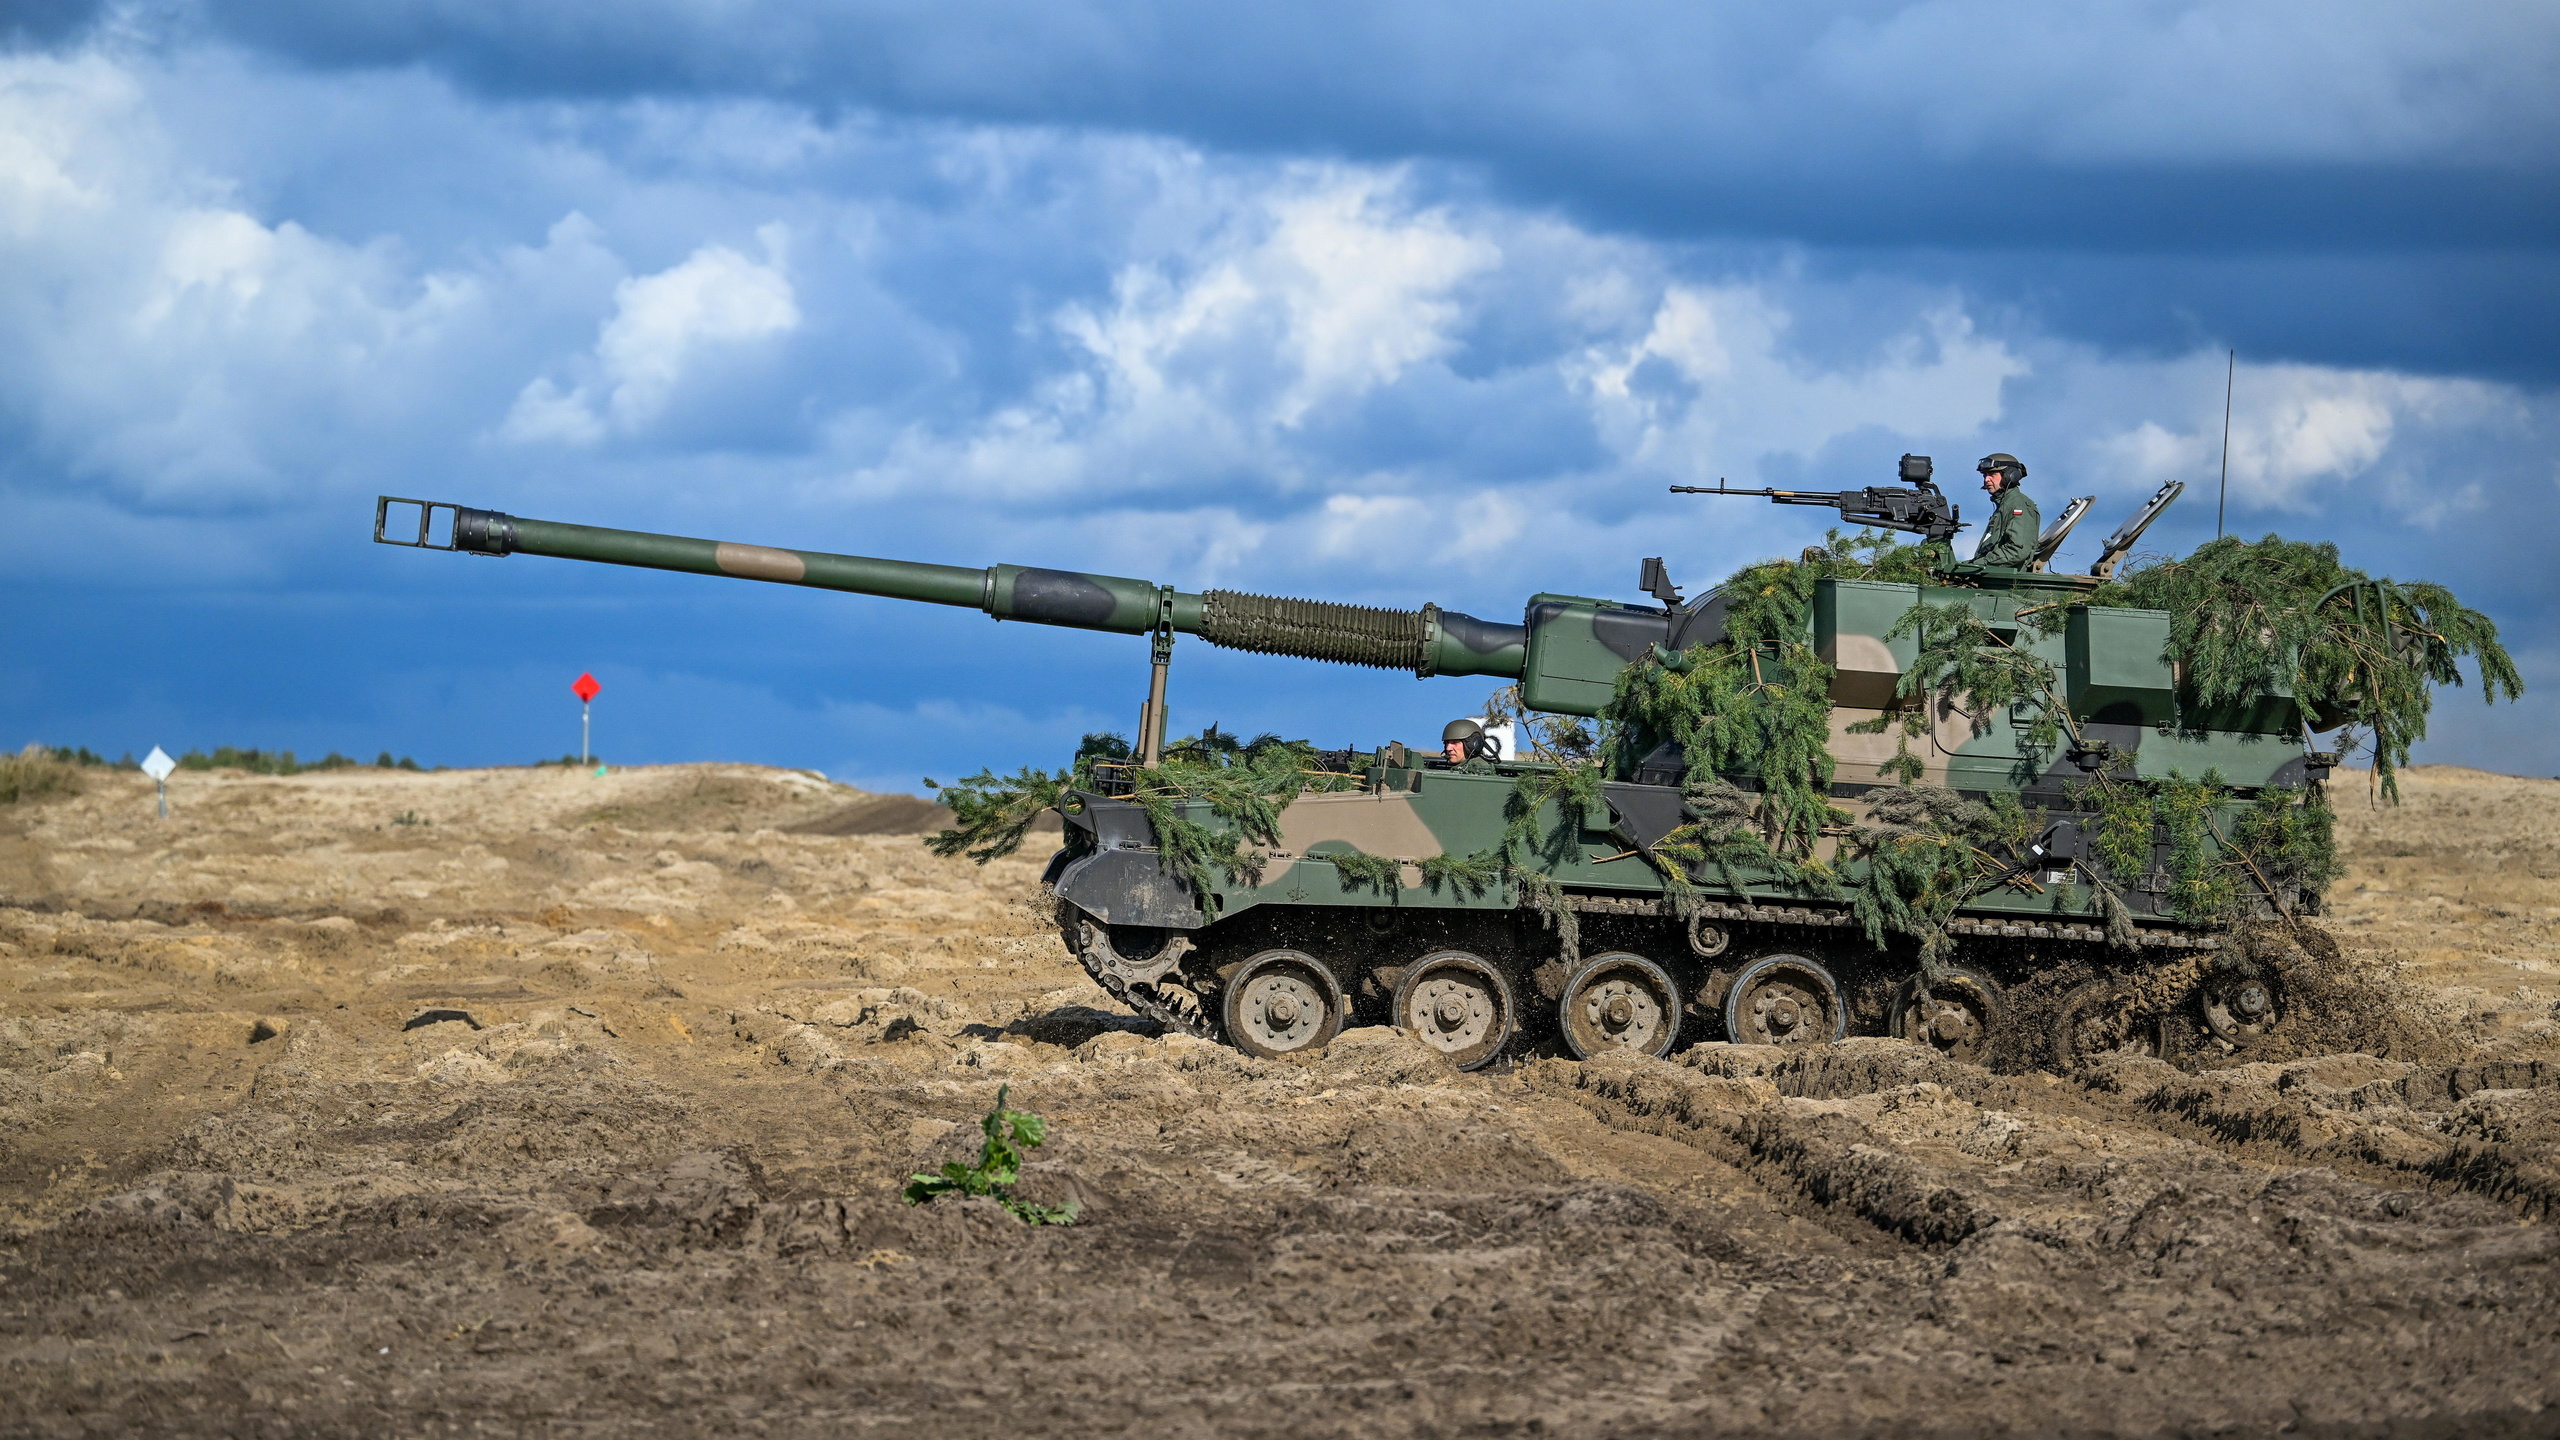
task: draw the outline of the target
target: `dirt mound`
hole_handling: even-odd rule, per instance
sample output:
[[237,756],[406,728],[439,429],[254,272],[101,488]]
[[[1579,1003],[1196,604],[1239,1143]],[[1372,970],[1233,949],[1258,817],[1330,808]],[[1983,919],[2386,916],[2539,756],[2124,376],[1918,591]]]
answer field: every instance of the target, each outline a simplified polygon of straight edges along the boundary
[[790,827],[792,833],[829,836],[926,834],[945,829],[955,822],[949,809],[913,795],[885,794],[869,796]]
[[[840,834],[885,832],[804,830],[813,813],[833,814],[849,808],[914,800],[910,796],[869,795],[821,782],[813,789],[808,775],[738,766],[654,767],[621,794],[575,817],[573,823],[614,826],[635,831],[734,831],[764,829]],[[858,796],[847,805],[843,796]]]

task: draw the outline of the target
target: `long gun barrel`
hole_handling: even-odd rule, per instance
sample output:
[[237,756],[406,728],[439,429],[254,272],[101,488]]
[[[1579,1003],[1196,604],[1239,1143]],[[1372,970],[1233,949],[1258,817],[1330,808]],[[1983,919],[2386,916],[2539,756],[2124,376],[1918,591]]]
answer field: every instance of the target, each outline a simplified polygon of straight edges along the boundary
[[[789,549],[538,520],[440,502],[378,496],[374,539],[378,543],[497,557],[526,554],[786,584],[977,609],[997,619],[1130,634],[1192,633],[1220,647],[1436,675],[1519,678],[1525,670],[1528,628],[1484,621],[1432,605],[1408,611],[1215,590],[1191,594],[1145,580],[1008,564],[971,568]],[[416,506],[416,534],[393,524],[395,506]]]
[[1762,489],[1732,489],[1720,482],[1717,487],[1670,486],[1672,493],[1766,497],[1781,505],[1815,505],[1838,509],[1845,519],[1871,526],[1921,535],[1929,541],[1947,542],[1962,528],[1958,511],[1933,484],[1930,457],[1905,454],[1900,465],[1903,484],[1832,492]]

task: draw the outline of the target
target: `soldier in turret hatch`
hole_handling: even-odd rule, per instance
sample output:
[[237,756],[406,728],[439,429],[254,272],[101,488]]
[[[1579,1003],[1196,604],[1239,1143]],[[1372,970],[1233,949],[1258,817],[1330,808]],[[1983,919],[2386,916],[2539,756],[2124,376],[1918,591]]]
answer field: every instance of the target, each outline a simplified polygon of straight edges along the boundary
[[1498,752],[1498,744],[1473,718],[1451,721],[1444,729],[1443,748],[1446,763],[1449,767],[1472,773],[1493,773],[1494,768],[1487,757],[1488,751]]
[[1984,528],[1972,562],[1979,565],[2022,568],[2031,560],[2041,535],[2041,518],[2035,503],[2021,489],[2028,470],[2015,456],[1997,451],[1978,462],[1984,489],[1994,505],[1992,515]]

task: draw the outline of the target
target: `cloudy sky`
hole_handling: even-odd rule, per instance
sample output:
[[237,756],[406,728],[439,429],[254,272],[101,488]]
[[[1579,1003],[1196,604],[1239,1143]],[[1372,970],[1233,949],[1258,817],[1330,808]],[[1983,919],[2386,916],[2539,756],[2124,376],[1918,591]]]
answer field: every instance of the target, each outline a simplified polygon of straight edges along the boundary
[[[2504,626],[2536,697],[2495,711],[2450,693],[2421,758],[2560,773],[2560,618],[2560,12],[2537,2],[2044,0],[1563,4],[1321,0],[1253,9],[1141,0],[156,0],[20,0],[0,11],[0,737],[119,751],[231,744],[509,764],[575,748],[574,675],[598,675],[597,749],[618,762],[729,758],[810,768],[880,789],[1060,757],[1082,730],[1133,726],[1145,644],[858,597],[548,561],[423,555],[368,544],[373,495],[417,495],[562,520],[974,566],[1003,561],[1508,618],[1537,590],[1629,596],[1647,554],[1692,588],[1818,534],[1816,513],[1667,495],[1666,484],[1882,484],[1907,449],[1962,478],[1992,448],[2023,455],[2039,495],[2100,497],[2076,556],[2165,478],[2196,485],[2151,538],[2176,551],[2214,533],[2226,349],[2239,353],[2229,464],[2230,528],[2336,541],[2365,569],[2447,582]],[[1427,736],[1486,687],[1234,655],[1192,641],[1176,654],[1174,719],[1359,744]]]

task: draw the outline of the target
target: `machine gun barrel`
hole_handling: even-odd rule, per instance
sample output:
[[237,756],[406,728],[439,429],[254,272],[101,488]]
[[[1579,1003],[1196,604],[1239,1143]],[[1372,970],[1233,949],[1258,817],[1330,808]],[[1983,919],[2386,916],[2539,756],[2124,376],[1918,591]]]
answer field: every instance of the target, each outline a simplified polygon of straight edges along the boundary
[[1913,485],[1872,487],[1834,492],[1769,489],[1733,489],[1720,482],[1717,487],[1670,486],[1672,493],[1769,497],[1775,504],[1819,506],[1837,509],[1845,518],[1870,526],[1916,534],[1933,541],[1947,541],[1963,528],[1958,511],[1934,485],[1923,479]]
[[[377,543],[497,557],[525,554],[752,580],[978,609],[997,619],[1130,634],[1193,633],[1221,647],[1437,675],[1487,675],[1518,679],[1526,662],[1527,627],[1487,622],[1432,606],[1406,611],[1213,590],[1194,594],[1140,579],[1007,564],[973,568],[771,547],[539,520],[441,502],[378,496],[374,538]],[[409,535],[406,514],[394,525],[394,506],[416,506],[415,535]]]

